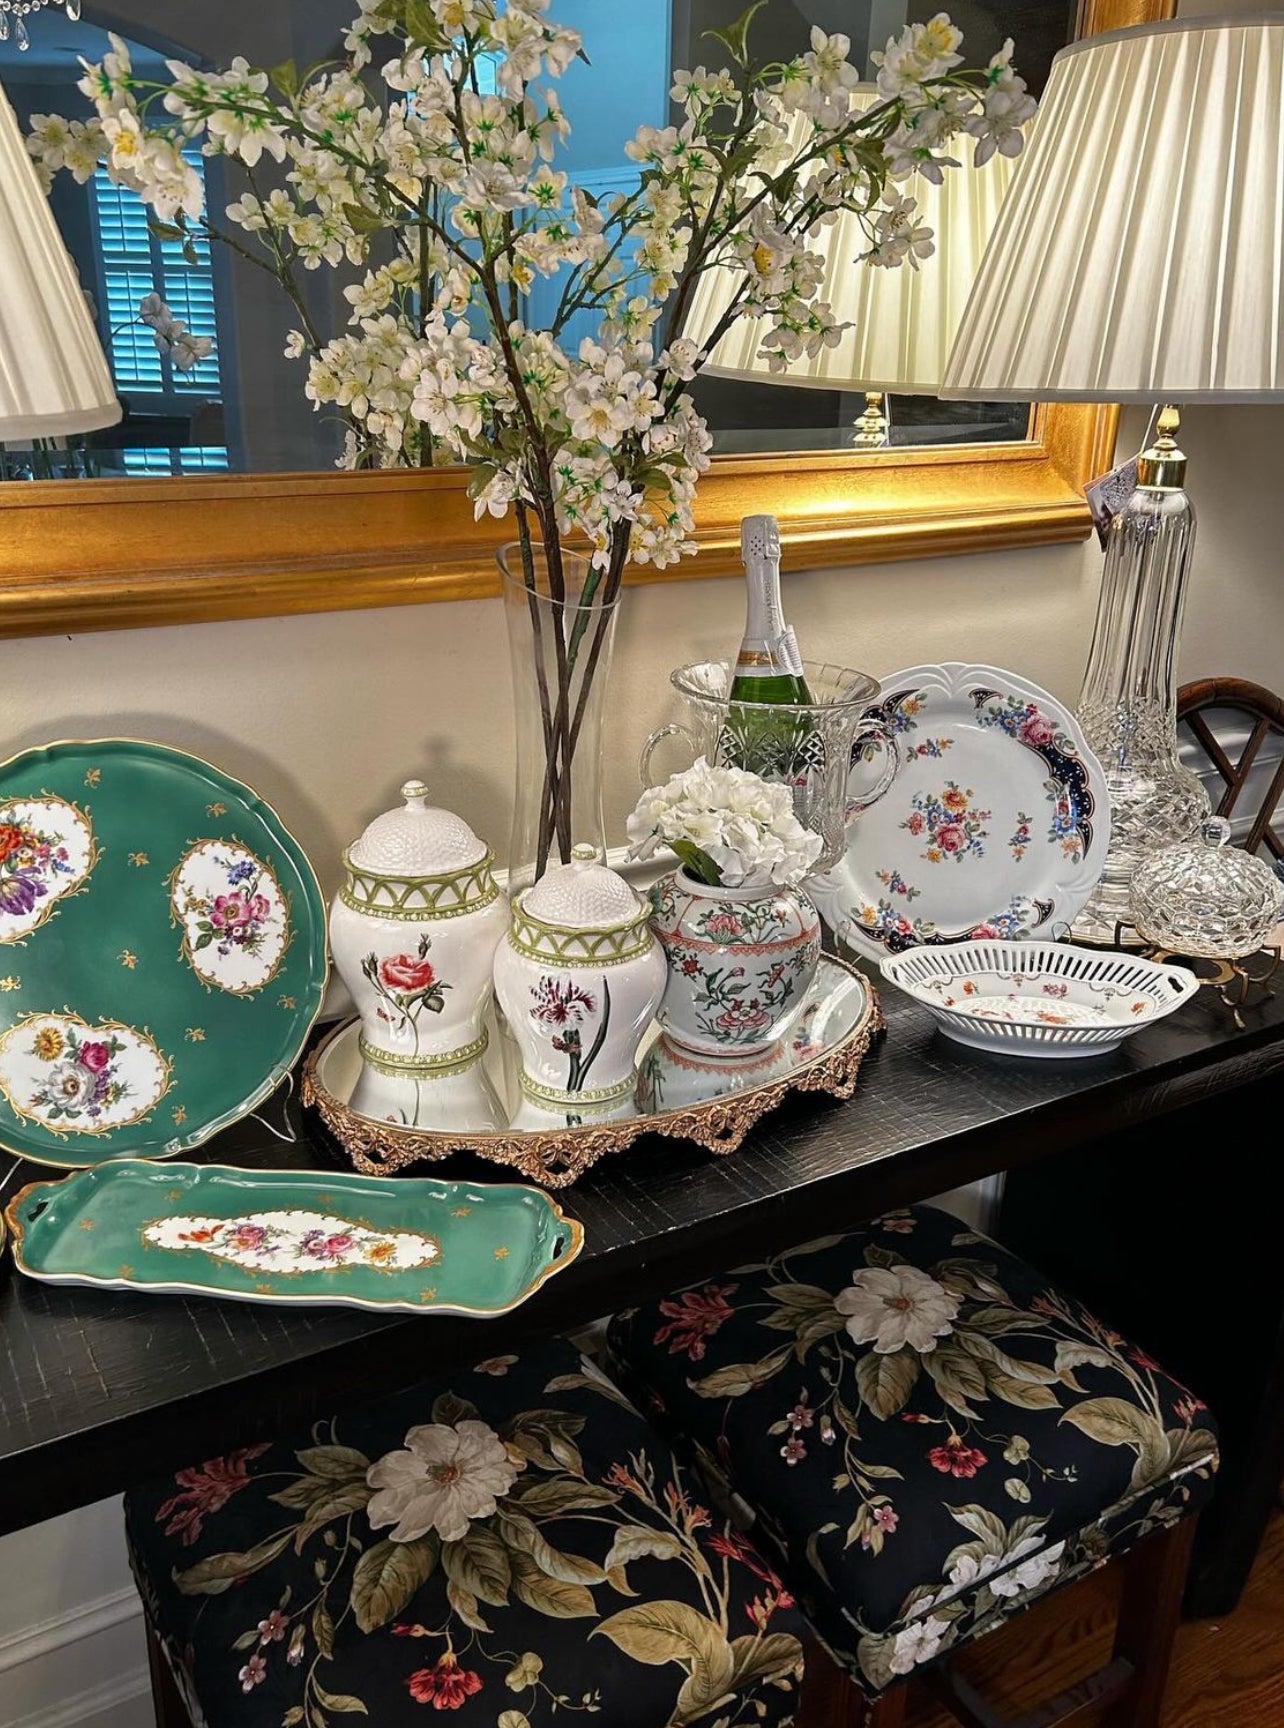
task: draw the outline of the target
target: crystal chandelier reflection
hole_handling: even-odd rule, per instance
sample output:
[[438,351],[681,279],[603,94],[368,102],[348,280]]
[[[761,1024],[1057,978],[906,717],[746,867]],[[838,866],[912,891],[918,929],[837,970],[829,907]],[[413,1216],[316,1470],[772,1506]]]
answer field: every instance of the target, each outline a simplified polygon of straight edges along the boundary
[[73,21],[78,21],[81,15],[81,0],[0,0],[0,44],[13,39],[18,49],[24,52],[31,46],[26,20],[50,4],[59,4],[64,7],[67,17]]

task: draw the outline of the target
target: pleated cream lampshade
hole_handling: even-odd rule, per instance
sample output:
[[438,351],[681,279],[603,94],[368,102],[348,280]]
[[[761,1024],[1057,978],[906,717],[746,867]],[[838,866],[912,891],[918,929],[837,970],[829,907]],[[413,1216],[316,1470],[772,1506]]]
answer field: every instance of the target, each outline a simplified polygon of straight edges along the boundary
[[1040,111],[970,299],[946,374],[943,396],[1133,402],[1284,400],[1284,15],[1237,21],[1191,19],[1107,33],[1067,47],[1056,58]]
[[[851,322],[838,345],[792,363],[785,373],[772,374],[760,352],[770,319],[739,319],[717,343],[703,372],[717,377],[837,390],[859,390],[936,395],[972,285],[1017,164],[997,154],[978,171],[970,166],[971,141],[963,140],[964,167],[947,171],[940,187],[915,174],[896,189],[917,199],[922,219],[934,230],[936,251],[918,267],[875,268],[857,261],[870,244],[855,215],[843,213],[818,241],[828,261],[817,298],[830,302],[837,320]],[[729,269],[707,271],[699,283],[682,333],[703,345],[730,303],[741,277]],[[880,99],[872,85],[853,92],[853,106],[863,111]],[[801,115],[794,120],[792,143],[799,145],[809,121]]]
[[81,433],[114,424],[122,417],[110,372],[75,270],[27,152],[12,107],[0,89],[0,442]]

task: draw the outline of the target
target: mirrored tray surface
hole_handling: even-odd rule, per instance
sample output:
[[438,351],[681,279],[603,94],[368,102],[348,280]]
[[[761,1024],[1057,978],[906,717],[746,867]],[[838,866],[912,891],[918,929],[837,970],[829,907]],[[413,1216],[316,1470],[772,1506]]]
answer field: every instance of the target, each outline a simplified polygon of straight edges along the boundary
[[823,954],[798,1023],[775,1050],[750,1060],[714,1061],[677,1050],[654,1024],[643,1045],[634,1095],[603,1110],[537,1104],[522,1093],[517,1049],[492,1006],[488,1051],[477,1061],[450,1073],[420,1078],[377,1071],[361,1063],[358,1022],[341,1026],[316,1048],[304,1069],[303,1098],[318,1111],[357,1169],[367,1174],[390,1173],[466,1149],[552,1187],[566,1186],[606,1153],[623,1149],[647,1132],[692,1140],[708,1150],[725,1154],[737,1149],[754,1123],[795,1089],[850,1097],[861,1061],[882,1019],[874,989],[850,963]]

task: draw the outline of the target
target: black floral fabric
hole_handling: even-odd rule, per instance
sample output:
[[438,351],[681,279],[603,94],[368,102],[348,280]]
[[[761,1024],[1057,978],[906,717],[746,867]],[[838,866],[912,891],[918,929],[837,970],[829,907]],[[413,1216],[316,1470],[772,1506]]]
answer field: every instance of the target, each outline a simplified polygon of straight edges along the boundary
[[135,1489],[126,1496],[127,1531],[135,1577],[198,1728],[348,1728],[363,1718],[387,1728],[447,1719],[463,1728],[534,1728],[597,1721],[619,1728],[784,1728],[794,1720],[801,1669],[800,1620],[779,1578],[747,1541],[694,1497],[667,1447],[605,1378],[564,1341],[551,1341],[409,1391],[281,1442],[249,1447]]
[[609,1361],[619,1379],[667,1431],[695,1449],[710,1488],[753,1520],[754,1539],[780,1559],[782,1575],[835,1658],[872,1694],[997,1624],[1039,1596],[1195,1509],[1209,1490],[1217,1462],[1216,1432],[1204,1404],[1151,1359],[1010,1253],[937,1208],[916,1207],[716,1278],[615,1318],[609,1330]]

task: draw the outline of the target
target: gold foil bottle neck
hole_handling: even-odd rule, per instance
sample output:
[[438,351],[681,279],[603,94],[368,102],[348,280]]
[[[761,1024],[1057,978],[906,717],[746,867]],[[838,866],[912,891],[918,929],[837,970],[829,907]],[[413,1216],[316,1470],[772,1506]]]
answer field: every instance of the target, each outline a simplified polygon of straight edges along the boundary
[[1188,459],[1176,442],[1176,434],[1180,428],[1180,415],[1176,406],[1166,405],[1160,410],[1156,442],[1138,458],[1138,486],[1154,489],[1179,489],[1185,486]]

